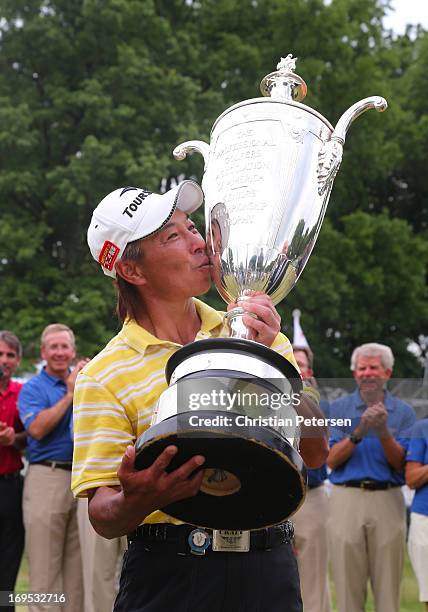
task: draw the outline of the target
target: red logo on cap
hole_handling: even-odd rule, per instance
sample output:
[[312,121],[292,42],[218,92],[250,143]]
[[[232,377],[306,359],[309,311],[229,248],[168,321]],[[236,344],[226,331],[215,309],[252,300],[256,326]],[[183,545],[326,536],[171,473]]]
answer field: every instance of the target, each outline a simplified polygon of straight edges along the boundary
[[120,251],[119,247],[113,243],[109,241],[105,241],[100,253],[98,260],[101,265],[108,270],[112,271],[115,261]]

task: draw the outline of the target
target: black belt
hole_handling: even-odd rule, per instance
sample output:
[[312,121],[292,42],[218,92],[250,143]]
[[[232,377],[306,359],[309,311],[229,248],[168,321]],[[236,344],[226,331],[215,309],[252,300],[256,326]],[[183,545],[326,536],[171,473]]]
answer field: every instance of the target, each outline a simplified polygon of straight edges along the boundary
[[[128,543],[130,544],[134,541],[140,541],[148,544],[159,543],[175,543],[178,549],[190,550],[187,543],[190,533],[197,528],[188,524],[180,525],[175,525],[164,523],[155,523],[153,524],[145,524],[138,527],[132,534],[128,535]],[[289,520],[279,525],[250,532],[250,550],[268,550],[279,546],[283,544],[288,544],[292,543],[294,536],[294,526]],[[204,529],[210,536],[212,536],[212,530],[208,529]]]
[[334,483],[335,485],[340,486],[346,487],[357,488],[374,491],[377,490],[385,490],[397,487],[401,486],[400,485],[387,482],[371,480],[353,480],[340,483]]
[[47,460],[43,461],[39,461],[31,463],[30,465],[41,465],[48,466],[52,468],[57,468],[69,471],[73,470],[72,469],[72,463],[70,462],[60,462],[52,460],[53,461]]
[[4,474],[0,474],[0,479],[4,480],[15,479],[20,478],[21,476],[20,470],[13,472]]

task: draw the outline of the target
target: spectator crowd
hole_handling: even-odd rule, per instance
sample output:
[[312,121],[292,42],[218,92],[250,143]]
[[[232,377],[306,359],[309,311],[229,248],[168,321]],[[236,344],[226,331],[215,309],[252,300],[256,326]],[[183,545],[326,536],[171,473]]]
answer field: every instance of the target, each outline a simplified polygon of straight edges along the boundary
[[[47,325],[42,334],[40,352],[45,365],[39,374],[23,385],[11,379],[20,362],[22,351],[18,338],[9,331],[0,332],[0,473],[0,591],[13,591],[24,547],[24,537],[29,570],[29,591],[39,593],[64,593],[66,597],[65,609],[71,612],[105,612],[112,609],[124,545],[123,539],[107,540],[98,536],[89,523],[86,499],[76,500],[71,493],[71,477],[73,449],[72,399],[77,374],[88,360],[84,359],[76,362],[75,339],[71,328],[61,324]],[[21,474],[22,466],[21,451],[25,443],[28,466],[24,480]],[[29,605],[29,611],[51,608]]]
[[[402,487],[405,483],[416,492],[412,505],[408,543],[409,556],[418,582],[420,598],[428,612],[428,419],[417,420],[412,408],[385,389],[393,371],[394,357],[389,347],[374,342],[356,347],[351,358],[351,368],[356,387],[353,393],[332,402],[322,401],[320,406],[326,417],[351,419],[351,426],[330,429],[330,450],[326,466],[308,471],[308,490],[303,504],[292,519],[295,525],[294,548],[298,563],[305,612],[330,612],[332,608],[328,582],[328,566],[330,562],[339,612],[362,612],[365,608],[368,580],[372,586],[376,612],[398,612],[406,535],[406,515]],[[45,365],[39,373],[23,385],[12,379],[23,355],[19,339],[9,331],[0,331],[0,591],[14,591],[24,547],[28,559],[30,592],[65,592],[67,601],[63,608],[71,612],[107,612],[113,608],[122,556],[127,544],[125,538],[104,539],[96,533],[88,520],[87,498],[74,498],[70,488],[73,456],[73,394],[77,375],[89,360],[76,360],[75,334],[65,325],[56,323],[47,326],[41,336],[40,353]],[[313,355],[300,328],[294,329],[294,355],[304,380],[316,388],[313,367]],[[23,452],[29,465],[23,479]],[[29,606],[30,612],[48,608]],[[75,438],[74,445],[82,444],[81,438]]]

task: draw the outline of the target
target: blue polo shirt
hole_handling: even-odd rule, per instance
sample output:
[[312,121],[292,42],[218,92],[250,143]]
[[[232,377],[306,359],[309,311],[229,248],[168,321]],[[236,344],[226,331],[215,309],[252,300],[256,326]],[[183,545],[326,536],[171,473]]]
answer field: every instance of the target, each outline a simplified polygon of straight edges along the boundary
[[[338,484],[353,480],[372,480],[386,482],[399,486],[404,485],[404,470],[396,472],[387,461],[380,441],[375,431],[370,431],[356,447],[348,460],[331,472],[330,479],[333,484]],[[366,406],[357,389],[353,394],[338,399],[330,404],[330,419],[351,419],[351,425],[347,427],[331,427],[330,447],[350,435],[359,423]],[[412,407],[385,391],[384,404],[387,411],[387,425],[393,436],[402,447],[407,450],[412,427],[415,423],[416,417]]]
[[[327,477],[327,468],[325,464],[319,468],[307,470],[308,478],[308,484],[309,488],[314,488],[321,485]],[[324,416],[329,417],[329,403],[325,400],[320,400],[320,408],[323,412]]]
[[[412,430],[412,435],[409,443],[406,460],[420,463],[423,465],[428,465],[428,418],[416,422]],[[428,516],[428,482],[416,490],[411,507],[411,512],[413,512]]]
[[[40,373],[23,385],[18,401],[18,405],[20,417],[27,431],[39,412],[56,404],[66,394],[66,385],[64,381],[54,376],[49,375],[44,368]],[[72,461],[73,447],[70,431],[72,414],[72,405],[71,403],[64,416],[55,428],[41,440],[36,440],[28,434],[28,444],[27,455],[30,464],[35,462],[47,460]]]

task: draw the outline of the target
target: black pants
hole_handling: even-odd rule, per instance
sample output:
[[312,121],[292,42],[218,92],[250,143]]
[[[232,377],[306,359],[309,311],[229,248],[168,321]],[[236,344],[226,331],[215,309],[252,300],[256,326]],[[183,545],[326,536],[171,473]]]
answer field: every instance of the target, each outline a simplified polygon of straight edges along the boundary
[[[19,569],[24,547],[24,528],[22,518],[22,501],[23,479],[20,477],[4,479],[0,477],[0,591],[13,591],[15,586],[16,579]],[[1,608],[5,612],[13,612],[15,608],[12,606]]]
[[269,551],[256,550],[245,553],[227,553],[207,551],[205,556],[197,556],[189,552],[185,555],[177,554],[176,547],[167,542],[148,546],[140,541],[133,541],[125,555],[119,590],[113,612],[164,612],[169,609],[178,612],[193,612],[197,609],[206,612],[303,612],[297,564],[291,544],[284,544]]

